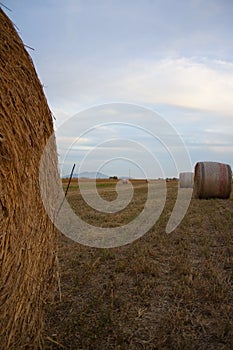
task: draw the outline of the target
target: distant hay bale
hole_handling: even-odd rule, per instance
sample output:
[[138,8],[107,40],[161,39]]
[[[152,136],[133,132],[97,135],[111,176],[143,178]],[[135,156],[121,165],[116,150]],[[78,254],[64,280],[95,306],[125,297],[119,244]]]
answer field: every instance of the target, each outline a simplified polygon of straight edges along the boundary
[[[57,234],[44,209],[40,195],[39,176],[40,159],[47,140],[53,133],[53,125],[51,113],[48,107],[43,91],[32,62],[12,23],[0,8],[0,85],[1,89],[0,104],[0,349],[23,349],[38,348],[41,344],[41,334],[43,323],[43,306],[48,298],[55,281],[57,250]],[[57,158],[55,142],[48,164],[49,182],[58,181]]]
[[122,184],[128,184],[128,179],[122,179]]
[[179,187],[182,188],[193,188],[194,180],[194,176],[193,172],[183,172],[179,174]]
[[232,174],[230,165],[216,162],[198,162],[195,167],[194,186],[194,198],[201,198],[205,199],[210,198],[221,198],[225,199],[229,198],[231,192]]

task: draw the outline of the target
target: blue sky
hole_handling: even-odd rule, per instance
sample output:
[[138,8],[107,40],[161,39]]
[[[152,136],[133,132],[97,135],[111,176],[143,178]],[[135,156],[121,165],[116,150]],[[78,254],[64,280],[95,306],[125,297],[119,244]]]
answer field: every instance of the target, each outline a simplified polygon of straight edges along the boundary
[[[66,127],[67,135],[59,136],[62,123],[74,115],[80,116],[80,112],[106,103],[105,111],[111,109],[106,104],[118,102],[125,103],[125,122],[134,123],[133,110],[129,105],[138,105],[158,113],[165,118],[182,138],[190,155],[192,167],[198,161],[207,160],[227,162],[233,167],[233,47],[232,30],[233,2],[229,0],[124,0],[31,1],[27,0],[15,1],[5,0],[3,3],[13,11],[5,11],[19,29],[19,33],[25,44],[33,47],[36,51],[29,50],[45,92],[50,107],[56,119],[55,123],[59,153],[59,160],[63,174],[69,172],[74,162],[80,165],[85,156],[104,140],[113,139],[118,143],[117,150],[112,143],[104,146],[105,152],[101,151],[86,159],[82,170],[96,171],[97,164],[110,175],[127,175],[130,167],[132,176],[141,177],[138,166],[146,157],[144,152],[136,152],[137,147],[123,144],[122,137],[142,144],[159,160],[164,176],[177,176],[177,170],[156,141],[149,138],[147,130],[156,130],[156,119],[149,124],[143,113],[141,117],[145,122],[145,134],[124,125],[114,125],[115,117],[114,113],[110,113],[107,125],[89,130],[84,137],[80,137],[74,123]],[[148,177],[156,177],[161,174],[156,165],[148,161]],[[67,149],[71,147],[69,140],[79,138],[79,146],[70,150],[69,154],[65,157]],[[95,126],[101,124],[101,115],[91,120]],[[122,160],[115,159],[117,153]],[[113,147],[116,152],[111,153]],[[124,158],[132,160],[127,162]],[[80,122],[85,123],[80,117]]]

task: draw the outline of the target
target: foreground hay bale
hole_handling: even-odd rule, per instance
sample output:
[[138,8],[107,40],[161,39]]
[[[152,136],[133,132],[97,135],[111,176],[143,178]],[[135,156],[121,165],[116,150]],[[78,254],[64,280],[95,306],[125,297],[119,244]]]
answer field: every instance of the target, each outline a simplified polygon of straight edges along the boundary
[[195,167],[194,188],[194,194],[195,198],[201,198],[205,199],[210,198],[222,198],[224,199],[229,198],[231,192],[232,174],[230,165],[216,162],[198,162]]
[[[49,292],[54,282],[56,255],[56,232],[44,209],[40,196],[39,177],[39,171],[40,159],[47,140],[53,132],[52,118],[43,91],[32,62],[11,22],[0,8],[0,85],[1,89],[0,104],[0,241],[0,349],[11,349],[38,348],[41,341],[41,332],[43,324],[43,305],[48,298]],[[48,165],[51,183],[58,178],[56,149],[55,144]]]
[[193,188],[194,178],[194,174],[191,172],[183,172],[179,174],[179,184],[180,188]]

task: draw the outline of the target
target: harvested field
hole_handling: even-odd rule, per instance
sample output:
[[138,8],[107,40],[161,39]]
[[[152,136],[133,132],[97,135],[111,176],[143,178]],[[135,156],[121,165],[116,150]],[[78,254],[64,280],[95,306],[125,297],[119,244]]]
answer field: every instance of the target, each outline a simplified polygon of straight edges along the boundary
[[[101,249],[87,247],[74,242],[61,235],[59,241],[60,280],[61,290],[58,289],[54,302],[47,306],[44,335],[46,339],[46,349],[201,349],[232,349],[233,329],[233,194],[228,200],[218,199],[202,200],[192,199],[189,209],[183,221],[175,231],[169,234],[165,234],[165,228],[175,201],[178,185],[177,180],[167,183],[168,189],[166,205],[160,218],[154,227],[144,236],[131,244],[119,248]],[[77,187],[77,182],[73,182],[68,193],[68,200],[75,211],[85,220],[92,224],[111,227],[129,222],[142,210],[147,193],[147,183],[134,184],[135,194],[132,203],[126,209],[116,214],[99,214],[84,204]],[[109,201],[115,198],[114,186],[97,187],[101,195]]]

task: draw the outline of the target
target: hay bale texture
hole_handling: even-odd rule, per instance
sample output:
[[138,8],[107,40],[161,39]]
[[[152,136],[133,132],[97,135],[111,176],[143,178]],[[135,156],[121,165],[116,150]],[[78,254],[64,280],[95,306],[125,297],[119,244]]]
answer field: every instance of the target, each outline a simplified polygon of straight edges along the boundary
[[222,163],[216,162],[212,162],[208,161],[206,162],[199,162],[195,165],[194,188],[194,197],[200,199],[217,198],[228,199],[231,193],[232,179],[232,171],[230,165]]
[[[53,131],[53,125],[52,116],[31,59],[16,31],[13,24],[0,8],[0,87],[1,91],[0,108],[0,261],[0,349],[27,349],[41,347],[41,338],[43,323],[43,306],[47,299],[54,281],[57,249],[56,232],[44,209],[40,195],[39,176],[40,159],[46,142]],[[54,147],[48,164],[51,182],[58,177],[56,147],[54,141]]]
[[179,184],[180,188],[193,188],[194,180],[194,173],[192,172],[183,172],[179,174]]

